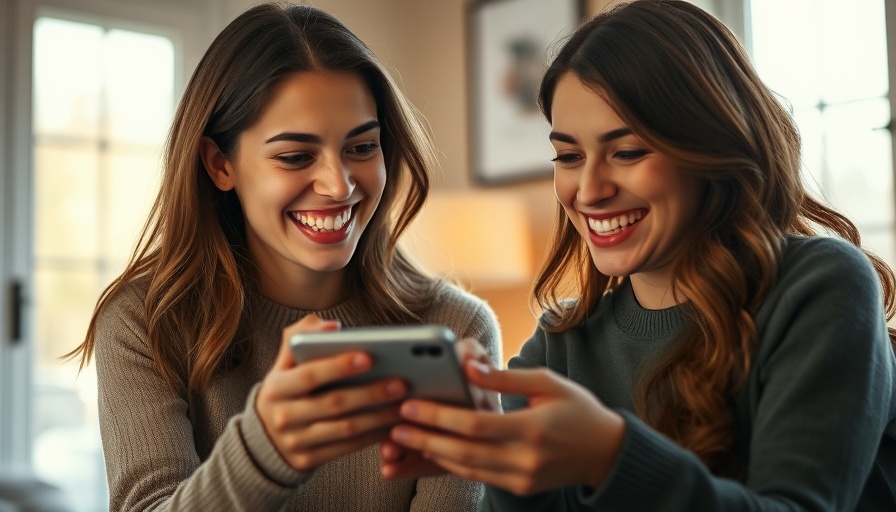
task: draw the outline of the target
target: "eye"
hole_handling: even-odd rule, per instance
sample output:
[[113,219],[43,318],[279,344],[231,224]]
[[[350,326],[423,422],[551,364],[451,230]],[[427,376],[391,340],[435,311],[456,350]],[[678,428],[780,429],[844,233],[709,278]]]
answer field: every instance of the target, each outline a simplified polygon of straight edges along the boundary
[[364,142],[366,143],[357,144],[352,146],[348,149],[348,153],[359,156],[364,157],[372,156],[374,154],[379,150],[380,144],[376,142]]
[[559,164],[572,164],[577,162],[581,160],[581,155],[574,153],[562,153],[564,154],[559,154],[554,158],[551,159],[552,162]]
[[303,166],[313,161],[312,155],[302,152],[297,153],[291,153],[278,155],[274,157],[277,161],[290,166]]
[[620,150],[615,152],[613,156],[616,158],[623,160],[635,160],[640,158],[644,156],[650,152],[645,149],[634,149],[632,150]]

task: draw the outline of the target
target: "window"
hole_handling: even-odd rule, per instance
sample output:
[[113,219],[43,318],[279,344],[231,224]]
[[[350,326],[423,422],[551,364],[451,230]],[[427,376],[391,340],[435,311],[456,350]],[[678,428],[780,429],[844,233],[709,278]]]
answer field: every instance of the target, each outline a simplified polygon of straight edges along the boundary
[[[0,3],[0,199],[0,276],[3,284],[0,305],[0,473],[29,473],[60,488],[73,511],[107,510],[106,482],[97,422],[95,372],[92,367],[78,375],[76,363],[60,361],[60,356],[80,344],[99,293],[121,269],[130,255],[158,186],[163,143],[185,78],[225,13],[210,0],[18,0]],[[17,301],[10,291],[17,287],[23,291]]]
[[893,163],[890,106],[887,53],[887,27],[884,0],[852,0],[847,6],[840,0],[749,0],[749,38],[755,65],[763,79],[793,111],[803,140],[804,176],[816,193],[855,222],[861,233],[865,245],[896,268],[896,229],[894,196]]
[[175,103],[174,43],[165,36],[52,17],[39,17],[34,25],[33,72],[34,252],[33,256],[34,336],[33,468],[39,477],[63,487],[78,510],[105,509],[106,482],[97,424],[95,374],[92,367],[78,376],[75,363],[63,364],[58,358],[81,343],[98,293],[123,269],[158,187],[161,151]]

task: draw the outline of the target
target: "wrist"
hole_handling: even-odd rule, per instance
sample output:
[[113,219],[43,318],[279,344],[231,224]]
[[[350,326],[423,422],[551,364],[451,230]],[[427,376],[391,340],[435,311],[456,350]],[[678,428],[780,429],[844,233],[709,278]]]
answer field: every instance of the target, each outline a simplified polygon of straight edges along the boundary
[[589,465],[590,471],[587,476],[585,484],[595,489],[601,487],[615,464],[620,454],[625,435],[626,425],[623,416],[611,410],[606,410],[606,417],[602,421],[601,434],[596,437],[596,462]]

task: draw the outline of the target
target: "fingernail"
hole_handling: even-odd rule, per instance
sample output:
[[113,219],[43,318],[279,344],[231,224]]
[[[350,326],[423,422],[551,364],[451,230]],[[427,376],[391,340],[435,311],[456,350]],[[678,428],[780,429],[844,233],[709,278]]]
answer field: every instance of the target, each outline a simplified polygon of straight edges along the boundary
[[365,367],[366,363],[366,358],[362,355],[357,355],[353,358],[352,363],[355,368],[361,368]]
[[399,397],[405,394],[404,384],[400,381],[391,381],[386,385],[386,390],[389,396],[395,397]]
[[476,360],[472,360],[470,364],[471,364],[474,370],[478,373],[482,375],[488,375],[490,372],[490,366],[482,363],[482,362]]
[[418,414],[418,410],[417,406],[411,403],[403,404],[400,411],[402,416],[409,418],[415,418]]
[[398,427],[392,430],[392,439],[400,443],[404,444],[410,440],[410,432],[404,428]]

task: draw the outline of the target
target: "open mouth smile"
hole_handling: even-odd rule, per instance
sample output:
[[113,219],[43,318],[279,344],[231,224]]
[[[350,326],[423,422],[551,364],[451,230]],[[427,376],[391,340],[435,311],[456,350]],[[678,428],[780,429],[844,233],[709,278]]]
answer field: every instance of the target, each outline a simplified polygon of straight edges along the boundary
[[640,221],[644,214],[642,209],[632,211],[603,219],[598,219],[589,217],[587,218],[589,229],[595,234],[599,236],[610,236],[615,235],[627,229]]
[[302,226],[315,231],[327,233],[340,231],[348,227],[352,218],[353,207],[351,206],[336,210],[293,211],[288,214]]

